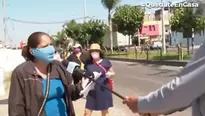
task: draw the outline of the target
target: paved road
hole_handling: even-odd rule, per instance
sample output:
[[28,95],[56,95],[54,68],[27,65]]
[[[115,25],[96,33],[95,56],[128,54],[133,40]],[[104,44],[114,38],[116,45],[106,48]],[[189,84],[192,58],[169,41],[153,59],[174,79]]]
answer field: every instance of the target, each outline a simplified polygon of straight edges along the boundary
[[[179,67],[162,66],[150,65],[144,65],[142,64],[125,62],[113,61],[114,70],[116,71],[116,78],[114,79],[115,85],[115,90],[123,94],[124,95],[145,95],[150,92],[157,89],[171,80],[176,76],[180,69]],[[118,109],[122,109],[127,115],[123,115],[126,116],[136,116],[129,111],[128,111],[126,107],[121,104],[121,100],[118,98],[114,98],[116,106]],[[191,109],[188,109],[183,112],[177,113],[170,115],[171,116],[191,116]]]
[[[164,66],[146,65],[135,63],[112,61],[112,63],[116,72],[116,76],[114,80],[115,84],[114,89],[123,95],[145,95],[150,92],[156,89],[173,79],[176,75],[180,68],[176,67]],[[130,112],[127,107],[126,107],[122,104],[122,100],[116,97],[114,97],[114,102],[115,106],[111,111],[111,116],[137,116],[137,115]],[[75,105],[77,112],[77,116],[82,116],[85,102],[82,99],[75,103]],[[170,115],[173,116],[191,116],[191,114],[190,109],[187,110],[183,112]],[[7,107],[5,106],[0,105],[0,110],[1,112],[1,107]],[[101,115],[93,114],[95,116],[99,116]]]

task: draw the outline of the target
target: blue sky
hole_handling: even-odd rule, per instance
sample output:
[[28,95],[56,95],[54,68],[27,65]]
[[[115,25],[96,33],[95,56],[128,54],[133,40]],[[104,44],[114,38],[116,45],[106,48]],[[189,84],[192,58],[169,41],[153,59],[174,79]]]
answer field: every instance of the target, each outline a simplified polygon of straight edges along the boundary
[[[68,20],[75,18],[83,17],[83,0],[5,0],[6,2],[6,11],[7,17],[26,21],[43,22],[63,21]],[[40,31],[47,32],[52,35],[54,34],[61,29],[62,29],[62,24],[41,25],[33,24],[26,24],[10,21],[8,19],[7,24],[9,39],[12,39],[12,43],[16,43],[18,44],[21,40],[25,40],[32,33],[36,31]],[[101,4],[101,0],[86,0],[87,11],[87,15],[90,16],[96,16],[94,17],[100,19],[104,20],[107,20],[107,11]],[[138,5],[144,3],[139,0],[121,0],[121,4],[125,4]],[[2,20],[2,16],[0,19],[0,40],[3,40],[4,36],[3,37]],[[160,2],[160,0],[142,0],[145,2]],[[2,7],[0,7],[0,11],[2,11]],[[2,15],[2,12],[0,12],[0,15]],[[166,3],[167,0],[165,0]]]

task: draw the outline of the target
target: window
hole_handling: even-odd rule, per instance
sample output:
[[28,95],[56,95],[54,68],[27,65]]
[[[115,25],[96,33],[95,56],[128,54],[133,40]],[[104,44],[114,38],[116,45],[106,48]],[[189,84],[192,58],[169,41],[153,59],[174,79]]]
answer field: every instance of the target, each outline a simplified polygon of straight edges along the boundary
[[155,31],[155,25],[152,25],[153,31]]
[[152,27],[150,25],[149,27],[149,31],[152,31]]

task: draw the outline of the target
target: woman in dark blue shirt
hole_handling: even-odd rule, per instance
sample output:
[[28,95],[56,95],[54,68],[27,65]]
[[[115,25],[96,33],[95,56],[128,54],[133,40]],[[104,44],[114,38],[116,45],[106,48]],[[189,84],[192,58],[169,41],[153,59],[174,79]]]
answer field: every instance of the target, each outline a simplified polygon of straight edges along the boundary
[[[109,85],[109,81],[107,81],[115,75],[115,74],[112,68],[112,66],[111,62],[107,59],[104,58],[99,44],[92,44],[89,50],[89,52],[91,56],[91,60],[88,60],[85,65],[85,70],[88,71],[86,72],[91,74],[94,72],[100,72],[103,74],[96,80],[100,83],[106,86],[106,87],[110,87]],[[84,116],[91,116],[93,110],[96,111],[100,111],[102,112],[102,116],[108,116],[109,114],[108,109],[111,107],[113,107],[113,102],[112,93],[104,89],[98,84],[96,84],[94,90],[91,90],[86,98],[86,108]]]

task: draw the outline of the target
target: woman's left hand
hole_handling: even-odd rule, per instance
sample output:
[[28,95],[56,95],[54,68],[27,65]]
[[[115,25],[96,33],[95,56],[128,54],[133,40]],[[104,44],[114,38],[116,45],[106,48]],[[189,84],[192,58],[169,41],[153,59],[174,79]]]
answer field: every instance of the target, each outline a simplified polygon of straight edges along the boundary
[[112,74],[114,73],[112,73],[108,71],[106,74],[106,77],[109,78],[114,75]]

